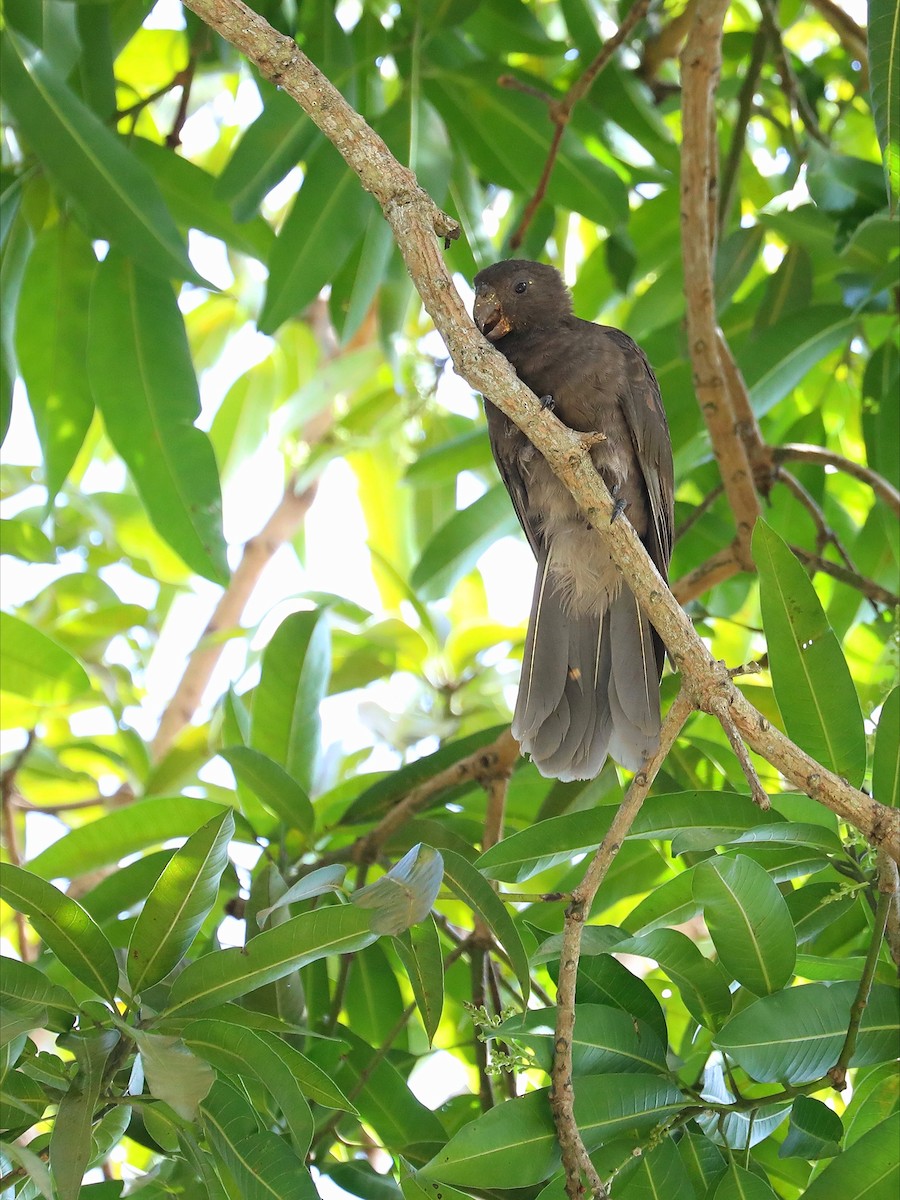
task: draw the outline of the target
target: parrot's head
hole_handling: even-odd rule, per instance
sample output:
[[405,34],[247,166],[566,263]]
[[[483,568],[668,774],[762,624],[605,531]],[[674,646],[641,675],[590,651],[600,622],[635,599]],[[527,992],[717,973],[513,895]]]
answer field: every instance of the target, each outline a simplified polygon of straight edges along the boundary
[[572,311],[571,297],[559,272],[552,266],[522,259],[511,259],[499,262],[480,271],[474,278],[475,294],[473,317],[478,329],[492,342],[497,342],[508,334],[549,327]]

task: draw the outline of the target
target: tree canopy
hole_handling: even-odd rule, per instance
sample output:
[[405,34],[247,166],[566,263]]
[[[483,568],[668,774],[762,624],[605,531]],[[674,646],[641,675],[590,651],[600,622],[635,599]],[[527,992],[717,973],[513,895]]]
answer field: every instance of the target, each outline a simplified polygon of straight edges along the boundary
[[[5,0],[0,46],[4,138],[0,180],[2,408],[2,909],[0,1194],[25,1200],[187,1195],[222,1200],[625,1197],[892,1197],[897,1193],[900,731],[898,670],[900,38],[895,0],[842,7],[829,0],[527,0],[264,0],[253,11],[233,0]],[[611,762],[588,784],[543,780],[508,734],[533,568],[490,453],[478,391],[522,426],[592,518],[669,648],[662,750],[635,779]],[[661,385],[676,459],[676,543],[665,589],[573,436],[537,403],[465,315],[475,272],[513,255],[555,263],[572,286],[577,315],[623,328],[644,347]]]

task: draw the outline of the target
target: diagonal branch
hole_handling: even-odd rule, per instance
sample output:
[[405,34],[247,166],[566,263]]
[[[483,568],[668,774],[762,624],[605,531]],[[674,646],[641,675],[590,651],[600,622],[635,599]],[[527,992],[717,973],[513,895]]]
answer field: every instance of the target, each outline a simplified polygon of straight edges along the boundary
[[[575,498],[668,647],[696,706],[710,713],[718,696],[727,698],[732,719],[747,744],[798,787],[856,826],[868,838],[900,860],[900,815],[857,790],[818,763],[771,726],[734,685],[726,670],[715,661],[657,570],[626,517],[611,523],[615,505],[579,435],[560,423],[518,378],[508,361],[479,334],[465,310],[444,263],[437,239],[455,235],[458,228],[418,185],[412,173],[396,161],[383,142],[291,40],[280,34],[240,0],[186,0],[190,8],[224,35],[266,74],[297,100],[381,204],[422,301],[449,350],[457,372],[476,390],[487,395],[528,437]],[[715,210],[706,206],[705,229],[714,227]],[[698,7],[698,19],[708,24],[707,3]],[[714,9],[721,20],[724,0],[714,0]],[[694,56],[705,46],[692,38]]]

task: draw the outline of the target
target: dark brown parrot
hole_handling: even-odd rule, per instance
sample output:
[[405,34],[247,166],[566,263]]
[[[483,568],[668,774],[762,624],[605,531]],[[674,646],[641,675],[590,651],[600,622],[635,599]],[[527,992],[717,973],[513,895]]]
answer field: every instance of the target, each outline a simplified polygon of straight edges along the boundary
[[[512,733],[543,775],[565,781],[597,776],[608,754],[635,772],[658,745],[660,725],[659,684],[665,649],[600,539],[537,450],[509,419],[486,398],[485,407],[493,455],[538,565]],[[657,381],[643,352],[623,331],[575,318],[570,294],[556,268],[525,260],[505,260],[483,270],[475,277],[474,320],[481,332],[509,359],[519,376],[566,425],[576,431],[606,434],[591,450],[594,463],[616,501],[616,515],[623,510],[665,578],[673,540],[673,465],[668,427]]]

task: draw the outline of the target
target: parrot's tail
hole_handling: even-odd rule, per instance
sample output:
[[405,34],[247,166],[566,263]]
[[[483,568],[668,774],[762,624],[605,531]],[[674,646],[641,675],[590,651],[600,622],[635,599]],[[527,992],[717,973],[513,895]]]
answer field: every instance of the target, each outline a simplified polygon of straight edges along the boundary
[[529,754],[542,775],[565,781],[595,778],[609,755],[629,770],[636,771],[658,747],[660,726],[659,680],[663,659],[662,643],[640,609],[632,592],[624,584],[604,613],[579,616],[565,612],[560,594],[553,586],[545,553],[539,560],[512,732],[523,753]]

